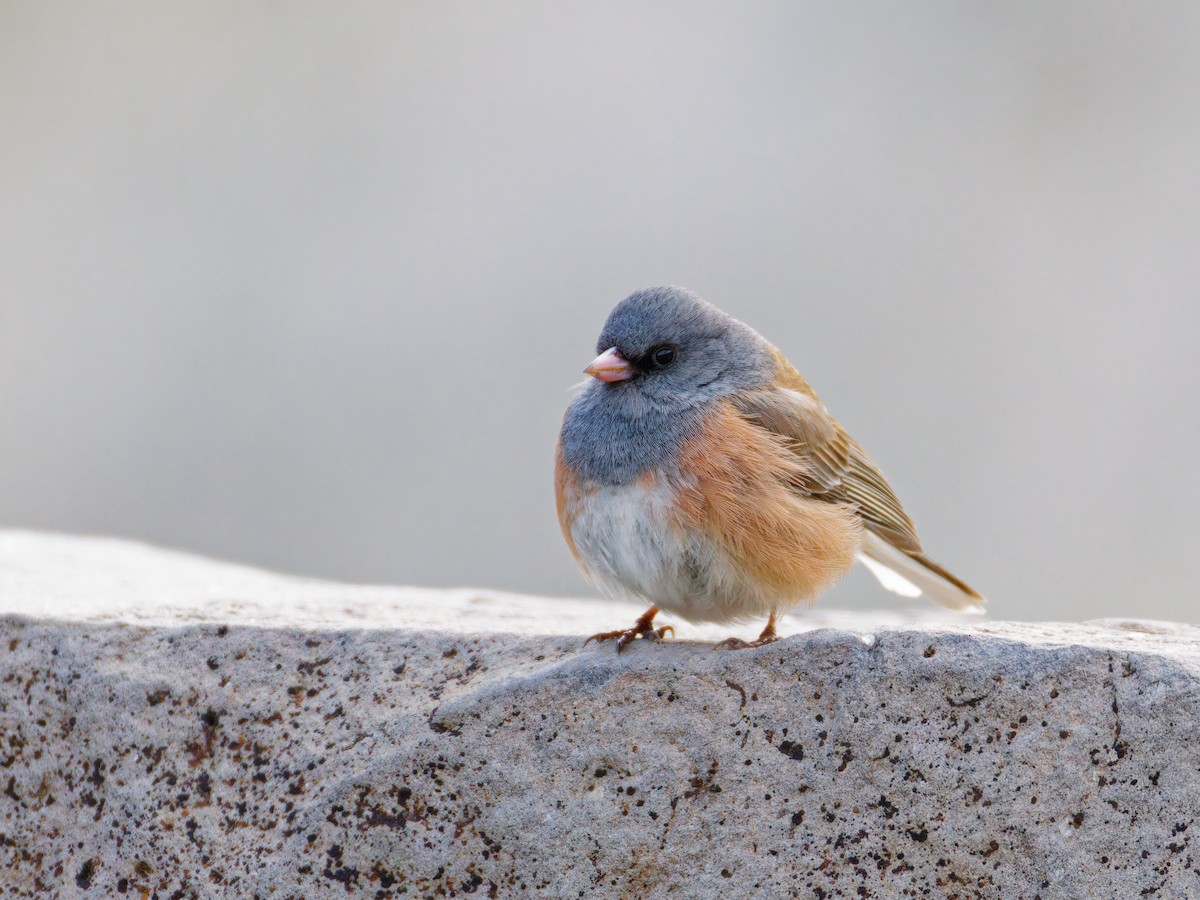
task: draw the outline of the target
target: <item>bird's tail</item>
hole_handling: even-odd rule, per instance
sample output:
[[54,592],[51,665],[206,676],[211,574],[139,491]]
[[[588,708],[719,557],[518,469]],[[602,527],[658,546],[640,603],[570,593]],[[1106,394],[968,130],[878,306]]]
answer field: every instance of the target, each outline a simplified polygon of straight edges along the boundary
[[914,597],[923,594],[944,607],[964,612],[979,614],[984,612],[985,598],[964,582],[920,552],[904,552],[870,531],[865,531],[859,558],[885,588],[903,596]]

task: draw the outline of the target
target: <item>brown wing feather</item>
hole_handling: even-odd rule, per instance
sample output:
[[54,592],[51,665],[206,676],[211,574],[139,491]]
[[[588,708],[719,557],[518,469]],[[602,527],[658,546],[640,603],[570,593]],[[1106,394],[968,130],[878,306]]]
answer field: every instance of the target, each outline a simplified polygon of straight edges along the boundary
[[[853,508],[859,515],[864,527],[911,560],[967,596],[982,601],[982,595],[925,555],[914,525],[883,475],[867,454],[830,415],[813,390],[780,353],[776,350],[777,376],[770,388],[740,393],[734,399],[734,405],[748,421],[782,438],[787,448],[804,462],[801,472],[792,482],[795,489],[812,497]],[[938,602],[957,607],[964,606],[953,597],[935,596]]]
[[798,490],[829,502],[850,504],[857,510],[865,526],[899,549],[914,553],[921,553],[921,545],[913,524],[884,477],[866,453],[829,414],[817,398],[789,388],[776,388],[742,393],[734,399],[735,406],[749,421],[783,437],[792,451],[806,462],[804,474],[794,483]]

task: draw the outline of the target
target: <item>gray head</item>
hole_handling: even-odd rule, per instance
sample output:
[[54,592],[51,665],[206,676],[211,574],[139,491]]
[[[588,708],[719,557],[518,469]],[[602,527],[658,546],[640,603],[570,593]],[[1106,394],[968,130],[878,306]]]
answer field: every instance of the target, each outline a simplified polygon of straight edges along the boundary
[[596,348],[601,354],[585,371],[595,377],[573,401],[565,416],[559,444],[564,462],[583,477],[611,484],[627,483],[643,471],[666,463],[678,450],[682,442],[700,426],[708,403],[743,389],[758,387],[771,379],[775,366],[771,346],[748,327],[686,290],[675,287],[654,287],[635,292],[617,305],[608,318]]
[[684,409],[764,383],[773,367],[769,346],[756,332],[684,288],[666,286],[641,289],[621,301],[610,313],[597,344],[598,358],[586,371],[605,384],[594,385],[595,390],[617,394],[660,408]]

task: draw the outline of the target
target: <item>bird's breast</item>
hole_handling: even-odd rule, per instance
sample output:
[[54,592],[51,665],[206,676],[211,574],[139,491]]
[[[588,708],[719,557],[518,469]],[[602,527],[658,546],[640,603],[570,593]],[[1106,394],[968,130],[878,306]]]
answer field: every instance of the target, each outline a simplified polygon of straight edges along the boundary
[[560,518],[565,536],[586,574],[608,594],[640,597],[692,620],[721,621],[761,614],[813,597],[847,571],[859,546],[861,524],[851,508],[807,497],[791,487],[805,469],[783,442],[774,439],[739,415],[731,406],[721,406],[711,413],[664,464],[645,468],[627,480],[614,484],[571,464],[564,444],[560,451],[557,484]]
[[706,553],[703,538],[680,525],[675,490],[665,478],[649,470],[627,484],[614,485],[573,478],[559,496],[564,530],[586,574],[603,590],[612,596],[639,597],[670,607],[696,592]]

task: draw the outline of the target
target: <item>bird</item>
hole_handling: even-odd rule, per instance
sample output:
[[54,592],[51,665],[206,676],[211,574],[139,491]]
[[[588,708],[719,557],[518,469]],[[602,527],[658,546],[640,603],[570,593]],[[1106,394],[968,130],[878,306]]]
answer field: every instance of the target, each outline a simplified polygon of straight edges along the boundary
[[565,412],[556,452],[554,484],[558,517],[567,546],[586,577],[607,596],[650,604],[632,627],[591,635],[584,643],[615,641],[618,654],[634,640],[660,641],[675,629],[653,622],[661,610],[691,622],[737,622],[767,616],[767,624],[756,641],[732,638],[717,645],[723,649],[758,647],[776,641],[779,615],[812,601],[860,560],[886,589],[908,597],[923,595],[950,609],[982,613],[985,601],[981,594],[926,555],[914,525],[877,465],[829,412],[811,386],[776,347],[751,328],[683,287],[661,286],[637,290],[616,304],[603,326],[585,383]]

